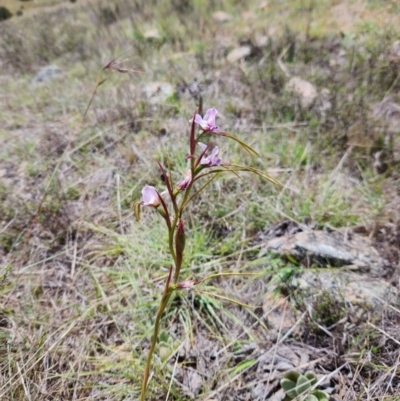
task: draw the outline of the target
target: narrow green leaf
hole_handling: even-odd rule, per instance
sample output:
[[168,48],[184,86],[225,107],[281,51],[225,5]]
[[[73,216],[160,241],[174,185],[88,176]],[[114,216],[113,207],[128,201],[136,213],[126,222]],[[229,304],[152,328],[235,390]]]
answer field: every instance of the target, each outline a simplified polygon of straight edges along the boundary
[[232,163],[229,167],[228,165],[227,168],[233,171],[247,171],[255,174],[268,181],[281,188],[284,186],[278,181],[263,171],[252,167],[244,166]]
[[247,151],[250,155],[260,157],[260,156],[253,148],[248,145],[231,134],[230,134],[226,132],[218,132],[217,134],[231,139],[238,143],[241,146]]
[[219,172],[212,171],[216,174],[212,177],[198,190],[188,199],[187,199],[185,203],[184,203],[180,206],[179,210],[183,210],[184,207],[194,198],[202,191],[218,176]]
[[233,376],[242,371],[252,366],[256,363],[256,359],[252,359],[244,361],[241,362],[230,372],[232,376]]

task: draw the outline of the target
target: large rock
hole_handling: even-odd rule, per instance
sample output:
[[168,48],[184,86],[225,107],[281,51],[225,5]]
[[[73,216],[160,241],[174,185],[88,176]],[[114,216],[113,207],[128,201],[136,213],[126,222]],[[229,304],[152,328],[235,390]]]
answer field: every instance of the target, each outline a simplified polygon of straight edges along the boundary
[[375,275],[381,276],[385,262],[373,247],[368,239],[354,233],[308,230],[282,236],[268,240],[261,251],[261,255],[266,253],[266,251],[277,253],[283,256],[289,256],[309,266],[313,264],[324,267],[329,266],[339,267],[346,266],[354,270],[370,271]]
[[[269,327],[273,333],[297,333],[292,329],[299,318],[299,313],[306,313],[309,319],[320,322],[319,329],[328,321],[327,328],[343,318],[348,322],[364,322],[372,310],[378,311],[388,304],[398,304],[397,292],[390,282],[382,278],[386,271],[387,263],[379,254],[368,239],[354,233],[337,231],[333,232],[303,229],[297,225],[289,222],[283,222],[268,231],[265,246],[260,253],[260,257],[268,252],[278,254],[291,260],[295,259],[303,268],[294,268],[290,279],[277,271],[271,284],[275,291],[264,298],[263,311]],[[279,288],[286,288],[286,297],[277,294]]]

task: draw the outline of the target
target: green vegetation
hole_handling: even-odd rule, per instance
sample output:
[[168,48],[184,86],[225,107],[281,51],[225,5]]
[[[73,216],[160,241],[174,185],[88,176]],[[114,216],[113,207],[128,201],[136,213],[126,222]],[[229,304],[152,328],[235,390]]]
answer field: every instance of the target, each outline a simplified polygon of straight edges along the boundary
[[281,379],[281,385],[285,392],[287,400],[300,399],[306,401],[329,401],[329,395],[325,392],[321,390],[315,389],[318,383],[316,375],[312,372],[308,372],[303,375],[296,371],[290,371],[285,373],[283,379]]

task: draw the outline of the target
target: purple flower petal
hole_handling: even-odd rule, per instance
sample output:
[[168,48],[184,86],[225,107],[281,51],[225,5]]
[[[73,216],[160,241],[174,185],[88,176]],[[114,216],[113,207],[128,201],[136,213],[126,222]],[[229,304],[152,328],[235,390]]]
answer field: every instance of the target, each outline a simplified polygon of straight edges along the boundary
[[191,170],[187,170],[184,175],[184,179],[177,185],[177,187],[179,190],[183,190],[187,188],[190,184],[192,181],[192,174]]
[[219,148],[216,146],[215,146],[212,152],[210,157],[211,165],[212,166],[216,166],[221,164],[221,159],[217,157],[216,157],[219,152]]
[[142,205],[144,206],[148,206],[157,207],[160,203],[159,196],[158,192],[155,187],[147,185],[142,189]]
[[204,116],[204,120],[206,120],[209,124],[210,125],[215,126],[215,120],[216,116],[218,113],[217,109],[213,108],[207,110]]
[[[205,152],[200,162],[201,165],[211,167],[220,165],[222,161],[221,159],[217,157],[219,150],[218,146],[215,146],[212,150],[210,155],[206,154],[209,152]],[[204,144],[199,142],[200,147],[203,149],[203,153],[207,147],[208,146]]]
[[202,151],[206,150],[207,146],[207,145],[201,142],[198,142],[198,144],[202,149]]
[[[216,116],[218,113],[217,109],[213,108],[207,110],[203,118],[198,114],[195,115],[194,122],[200,125],[204,132],[216,132],[220,129],[215,124],[215,120]],[[189,121],[192,123],[193,119]]]
[[194,123],[201,124],[204,122],[204,121],[200,115],[198,114],[196,114],[195,117],[194,121],[196,122]]

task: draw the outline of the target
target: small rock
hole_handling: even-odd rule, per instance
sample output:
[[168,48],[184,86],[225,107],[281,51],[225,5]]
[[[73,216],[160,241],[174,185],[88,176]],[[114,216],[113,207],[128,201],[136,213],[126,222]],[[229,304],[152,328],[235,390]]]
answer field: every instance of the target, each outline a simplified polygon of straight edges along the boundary
[[333,393],[335,389],[334,387],[328,387],[323,390],[323,391],[328,394],[329,394],[329,395]]
[[286,395],[283,389],[280,389],[269,398],[270,401],[281,401],[285,399]]
[[189,381],[188,386],[191,392],[197,397],[200,392],[203,382],[202,378],[198,372],[193,369],[189,372],[188,377],[189,375]]
[[[290,364],[296,367],[300,364],[300,358],[290,347],[282,346],[277,350],[276,355],[277,355],[290,361]],[[304,354],[307,355],[308,357],[308,354]]]
[[153,82],[148,84],[144,87],[143,91],[149,100],[150,103],[153,104],[161,103],[165,101],[174,94],[174,88],[171,84],[164,82]]
[[293,369],[295,367],[291,364],[286,362],[280,362],[275,365],[275,369],[279,371],[288,371]]
[[243,12],[241,15],[242,19],[246,21],[251,20],[256,18],[256,14],[255,13],[251,11],[246,11],[248,12]]
[[400,40],[398,40],[396,41],[390,45],[387,51],[387,57],[390,62],[396,64],[400,64]]
[[229,62],[233,63],[242,59],[250,55],[252,51],[252,50],[251,46],[245,45],[246,46],[241,46],[233,50],[228,54],[227,59]]
[[256,46],[261,47],[265,47],[269,44],[270,40],[270,38],[266,35],[256,35],[255,40],[255,42]]
[[213,19],[217,22],[222,23],[223,23],[231,21],[233,19],[231,15],[225,12],[221,11],[217,11],[212,14]]
[[392,96],[387,96],[380,102],[376,103],[372,105],[371,110],[370,117],[375,120],[382,123],[385,127],[388,133],[393,134],[397,134],[400,130],[400,104],[396,102]]
[[152,28],[147,30],[143,33],[143,37],[147,40],[152,41],[159,41],[163,39],[157,28]]
[[49,65],[44,67],[35,75],[36,76],[32,79],[32,83],[38,83],[47,82],[53,79],[58,75],[62,73],[62,71],[58,66],[54,65]]
[[264,381],[259,382],[256,386],[252,388],[252,393],[253,397],[252,399],[260,400],[263,399],[268,399],[269,395],[278,387],[279,383],[279,381],[272,381],[267,379]]
[[322,88],[318,97],[318,109],[321,113],[325,113],[332,109],[331,94],[330,90],[326,88]]
[[318,93],[314,85],[307,81],[306,81],[299,77],[292,77],[286,85],[285,88],[288,92],[294,93],[298,97],[300,101],[300,105],[304,108],[308,108],[312,106],[314,102],[318,95]]
[[274,331],[279,332],[283,335],[289,331],[293,327],[296,322],[296,319],[289,303],[285,297],[279,295],[277,296],[271,293],[266,296],[263,305],[263,311],[266,316],[267,322],[269,328]]
[[[331,379],[326,375],[321,374],[317,374],[318,386],[319,387],[323,389],[330,387],[331,383]],[[321,382],[319,381],[322,380]]]
[[382,150],[379,151],[374,153],[373,156],[374,159],[373,166],[374,171],[376,175],[382,174],[386,172],[389,166],[386,162],[387,159],[388,161],[388,157],[387,153]]
[[268,1],[263,1],[259,4],[259,8],[263,10],[267,9],[269,6],[269,5]]

